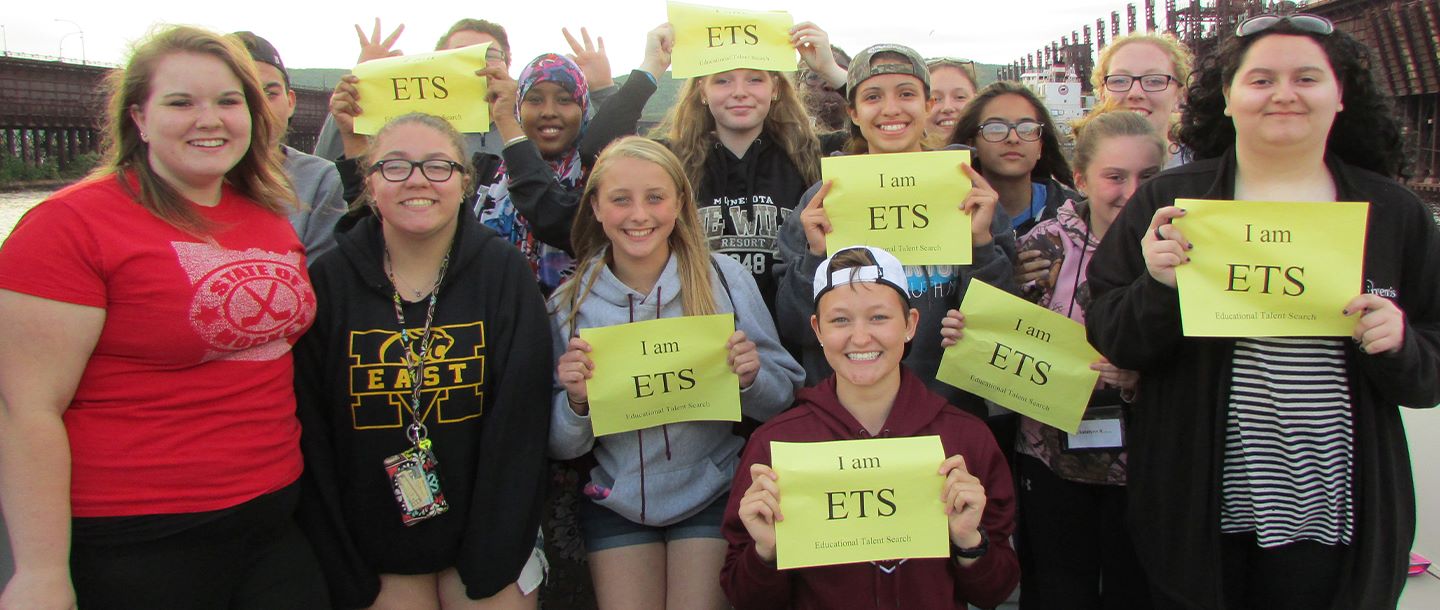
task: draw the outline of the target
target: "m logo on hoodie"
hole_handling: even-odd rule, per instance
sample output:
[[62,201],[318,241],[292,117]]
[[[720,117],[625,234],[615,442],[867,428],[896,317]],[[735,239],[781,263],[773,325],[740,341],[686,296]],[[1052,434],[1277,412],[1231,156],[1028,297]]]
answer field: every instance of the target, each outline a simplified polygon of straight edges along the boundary
[[[408,406],[415,382],[422,383],[420,422],[431,425],[459,422],[481,416],[483,409],[485,370],[485,345],[484,322],[434,327],[431,332],[428,354],[418,379],[412,379],[398,331],[385,329],[351,332],[349,340],[351,406],[353,423],[355,430],[397,428],[409,424]],[[419,357],[422,328],[406,329],[413,359]]]

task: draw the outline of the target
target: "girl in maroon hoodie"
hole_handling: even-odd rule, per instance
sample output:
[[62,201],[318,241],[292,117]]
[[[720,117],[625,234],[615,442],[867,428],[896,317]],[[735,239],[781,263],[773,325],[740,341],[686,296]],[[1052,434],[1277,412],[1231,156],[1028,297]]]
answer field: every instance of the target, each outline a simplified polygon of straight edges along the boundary
[[[743,452],[722,525],[729,548],[720,581],[730,602],[738,608],[965,608],[967,603],[992,608],[1005,600],[1019,581],[1019,567],[1009,538],[1014,528],[1014,491],[1008,467],[985,424],[928,390],[922,380],[899,363],[914,332],[920,315],[909,306],[903,267],[894,256],[878,248],[854,247],[836,253],[818,268],[813,286],[817,307],[810,323],[835,374],[817,385],[797,393],[795,406],[758,429]],[[784,519],[779,509],[782,483],[770,466],[770,441],[809,442],[923,435],[940,435],[948,459],[937,466],[946,479],[941,491],[948,517],[951,557],[845,564],[780,571],[776,567],[775,522]]]

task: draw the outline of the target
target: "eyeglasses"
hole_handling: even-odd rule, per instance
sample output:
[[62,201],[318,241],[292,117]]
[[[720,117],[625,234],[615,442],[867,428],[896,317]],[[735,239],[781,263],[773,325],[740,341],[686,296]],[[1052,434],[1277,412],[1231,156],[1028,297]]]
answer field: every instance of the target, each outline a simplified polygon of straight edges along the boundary
[[998,120],[991,120],[980,125],[979,132],[983,139],[990,142],[1004,142],[1012,129],[1020,140],[1033,142],[1040,139],[1043,129],[1043,124],[1032,120],[1024,120],[1014,123]]
[[1137,76],[1117,74],[1105,75],[1104,82],[1105,89],[1112,92],[1121,93],[1129,92],[1138,80],[1142,90],[1148,92],[1158,92],[1167,89],[1172,81],[1179,81],[1174,77],[1167,74],[1148,74]]
[[1243,38],[1271,29],[1283,22],[1288,22],[1297,30],[1327,37],[1335,31],[1332,21],[1320,16],[1304,13],[1287,15],[1261,15],[1247,19],[1239,24],[1235,31],[1235,36]]
[[422,175],[431,182],[443,182],[449,180],[456,170],[463,170],[464,166],[453,161],[440,159],[434,159],[422,161],[413,161],[402,159],[384,159],[370,166],[368,174],[380,173],[385,180],[392,182],[404,182],[410,178],[416,168],[420,168]]

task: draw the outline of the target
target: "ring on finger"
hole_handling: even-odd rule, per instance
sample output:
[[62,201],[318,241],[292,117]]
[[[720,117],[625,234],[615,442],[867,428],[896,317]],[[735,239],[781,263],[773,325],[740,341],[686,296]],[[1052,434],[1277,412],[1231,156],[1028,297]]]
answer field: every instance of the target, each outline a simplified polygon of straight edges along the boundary
[[1154,232],[1155,239],[1163,241],[1168,239],[1162,234],[1161,229],[1166,225],[1157,226]]

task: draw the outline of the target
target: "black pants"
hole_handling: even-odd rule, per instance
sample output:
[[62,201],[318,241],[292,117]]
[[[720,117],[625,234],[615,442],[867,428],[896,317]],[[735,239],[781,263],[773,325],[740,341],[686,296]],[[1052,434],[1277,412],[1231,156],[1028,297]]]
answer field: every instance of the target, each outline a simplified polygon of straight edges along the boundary
[[[149,532],[164,531],[159,537],[129,535],[99,539],[78,532],[71,549],[71,571],[80,609],[259,610],[329,608],[324,579],[309,543],[294,522],[295,488],[290,488],[251,501],[212,519],[195,519],[195,515],[128,518],[124,528],[135,532],[135,520],[143,520],[139,529]],[[178,532],[167,524],[184,523]],[[111,531],[117,530],[108,523],[103,525]]]
[[1259,547],[1253,534],[1222,534],[1223,587],[1227,610],[1312,610],[1328,608],[1332,605],[1343,562],[1344,547],[1309,541],[1301,541],[1267,549]]
[[1017,454],[1019,512],[1018,549],[1022,573],[1019,605],[1024,610],[1072,609],[1079,610],[1145,609],[1151,607],[1149,588],[1124,522],[1126,489],[1122,486],[1078,483],[1061,478],[1040,460],[1024,454]]

